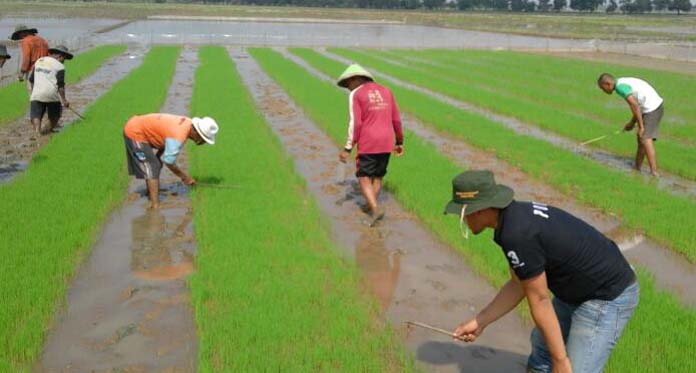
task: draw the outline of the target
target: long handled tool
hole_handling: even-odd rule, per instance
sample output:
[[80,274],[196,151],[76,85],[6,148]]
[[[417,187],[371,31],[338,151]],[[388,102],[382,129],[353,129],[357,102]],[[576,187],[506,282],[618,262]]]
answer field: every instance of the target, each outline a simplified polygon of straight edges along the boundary
[[228,184],[220,184],[201,182],[197,182],[192,186],[197,187],[205,187],[223,189],[237,189],[242,187],[240,185]]
[[616,135],[622,132],[624,132],[624,130],[618,130],[614,132],[614,133],[601,136],[588,140],[579,144],[582,146],[595,142],[599,141],[612,135]]
[[450,331],[449,331],[436,327],[423,323],[415,321],[407,321],[406,323],[409,327],[411,326],[415,326],[433,331],[442,334],[447,335],[447,336],[461,340],[465,340],[461,337],[456,336]]
[[85,116],[84,118],[80,113],[75,110],[70,106],[68,107],[66,107],[78,117],[82,120],[85,120]]

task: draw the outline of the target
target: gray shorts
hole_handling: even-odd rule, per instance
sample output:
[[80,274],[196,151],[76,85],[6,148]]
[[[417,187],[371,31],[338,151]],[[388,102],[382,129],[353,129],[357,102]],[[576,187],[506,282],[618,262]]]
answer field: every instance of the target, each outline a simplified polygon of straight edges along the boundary
[[657,109],[651,112],[643,114],[642,116],[644,127],[644,133],[641,139],[650,139],[657,140],[659,136],[659,124],[663,116],[664,110],[662,103]]
[[129,174],[134,176],[139,179],[159,179],[162,163],[152,147],[147,143],[135,141],[129,138],[124,133],[124,138]]

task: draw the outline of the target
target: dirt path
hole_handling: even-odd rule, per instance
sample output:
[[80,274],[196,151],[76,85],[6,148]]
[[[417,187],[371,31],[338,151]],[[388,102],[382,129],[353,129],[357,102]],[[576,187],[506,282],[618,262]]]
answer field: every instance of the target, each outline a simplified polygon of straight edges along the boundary
[[[37,366],[36,371],[56,371],[195,372],[197,357],[197,338],[185,277],[194,271],[193,260],[195,245],[191,222],[192,216],[186,188],[182,187],[177,178],[167,171],[163,171],[162,184],[164,199],[160,210],[148,210],[142,181],[133,180],[130,185],[131,196],[121,209],[112,214],[88,261],[79,272],[69,291],[67,309],[57,317],[55,326],[49,335],[41,362]],[[163,111],[187,116],[197,58],[196,51],[188,48],[182,52]]]
[[[238,49],[231,52],[244,82],[272,128],[294,160],[297,171],[306,179],[309,190],[316,198],[322,212],[331,222],[332,236],[356,262],[363,274],[367,286],[377,298],[386,316],[396,330],[405,332],[404,321],[415,320],[436,324],[449,329],[471,316],[491,299],[496,291],[463,264],[461,256],[439,242],[412,216],[408,213],[388,194],[384,194],[382,200],[388,215],[377,229],[369,229],[366,216],[359,208],[363,202],[350,170],[340,166],[336,159],[338,147],[302,113],[282,89],[265,74],[254,60]],[[514,312],[496,324],[491,326],[476,345],[453,344],[451,339],[415,329],[405,337],[405,343],[425,369],[432,371],[453,371],[508,372],[523,371],[529,349],[528,330]],[[399,167],[396,159],[392,167]]]
[[[467,168],[484,168],[494,170],[497,181],[514,187],[517,199],[544,202],[567,210],[588,222],[617,242],[628,259],[649,269],[655,277],[658,286],[673,293],[685,304],[696,306],[696,289],[692,284],[696,283],[696,267],[690,264],[681,256],[644,237],[640,232],[622,227],[620,221],[614,217],[603,213],[598,209],[587,207],[557,190],[530,177],[520,170],[498,159],[494,154],[478,150],[457,139],[429,128],[408,115],[403,116],[405,127],[433,145],[455,162]],[[333,80],[317,70],[304,64],[302,65],[319,78],[329,81]],[[287,57],[297,62],[302,61],[282,50]]]
[[[532,125],[522,122],[517,119],[498,114],[476,106],[421,87],[411,84],[377,71],[379,77],[390,83],[425,94],[447,104],[484,117],[488,119],[502,124],[508,128],[521,135],[529,136],[546,141],[556,146],[597,162],[622,171],[628,174],[635,174],[631,158],[619,156],[600,149],[584,146],[579,146],[576,141],[544,130]],[[662,170],[656,184],[658,188],[676,195],[685,196],[696,198],[696,182],[668,173]],[[347,64],[353,62],[323,49],[317,51],[328,57]],[[653,181],[647,172],[643,172],[644,180]],[[386,61],[393,62],[393,61],[383,58]]]
[[647,68],[672,72],[696,75],[696,63],[691,62],[629,55],[617,53],[589,52],[547,52],[531,51],[537,54],[548,55],[556,57],[564,57],[616,64],[634,67]]
[[[110,89],[115,83],[123,78],[132,70],[141,64],[146,51],[141,48],[135,47],[130,49],[125,53],[117,56],[109,60],[91,75],[77,83],[66,87],[66,95],[73,109],[82,113],[87,107]],[[28,113],[15,121],[0,128],[0,183],[8,182],[27,167],[34,154],[49,141],[55,134],[37,136],[29,123]],[[79,122],[78,117],[71,110],[64,109],[62,118],[60,122],[63,126],[68,126]],[[49,125],[46,120],[43,125]]]

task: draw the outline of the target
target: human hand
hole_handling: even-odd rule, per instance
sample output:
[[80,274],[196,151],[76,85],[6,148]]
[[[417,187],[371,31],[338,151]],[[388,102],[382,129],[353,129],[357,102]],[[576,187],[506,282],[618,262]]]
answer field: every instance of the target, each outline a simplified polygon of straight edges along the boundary
[[65,108],[69,108],[70,106],[70,105],[69,101],[65,100],[63,103],[63,105]]
[[572,373],[572,366],[568,357],[566,355],[566,357],[560,360],[553,359],[552,362],[552,373]]
[[638,137],[641,138],[643,137],[644,131],[645,130],[643,126],[639,126],[637,133]]
[[396,156],[400,157],[401,156],[404,154],[404,146],[402,145],[396,145],[395,150],[395,152]]
[[186,177],[182,178],[182,182],[186,185],[191,186],[195,184],[196,184],[196,180],[189,176],[184,176]]
[[624,131],[630,131],[634,128],[635,124],[634,122],[631,122],[627,123],[624,127]]
[[465,323],[461,323],[455,330],[453,334],[455,340],[459,340],[467,342],[474,342],[478,336],[479,336],[483,333],[484,327],[481,326],[475,318]]
[[350,154],[350,153],[345,150],[341,150],[339,153],[339,161],[343,163],[346,163]]

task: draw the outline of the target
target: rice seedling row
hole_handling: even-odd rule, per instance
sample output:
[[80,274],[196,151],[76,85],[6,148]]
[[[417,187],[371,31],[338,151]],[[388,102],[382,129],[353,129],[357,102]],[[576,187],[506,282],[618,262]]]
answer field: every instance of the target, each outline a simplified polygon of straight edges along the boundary
[[[504,97],[493,92],[484,90],[478,90],[454,79],[440,77],[437,73],[402,66],[371,56],[367,52],[339,49],[329,49],[333,52],[346,58],[358,61],[377,70],[388,71],[390,75],[403,80],[463,101],[469,102],[489,110],[516,118],[575,140],[579,142],[605,134],[610,130],[606,126],[578,115],[567,113],[537,104],[511,97]],[[696,153],[691,146],[673,142],[664,141],[659,144],[660,168],[692,180],[696,180],[696,169],[690,166],[696,161]],[[612,136],[593,145],[617,154],[631,156],[635,153],[636,141],[635,136]]]
[[[637,177],[606,168],[596,163],[537,139],[517,134],[500,124],[443,103],[427,95],[393,85],[393,90],[398,96],[404,111],[445,133],[449,133],[476,147],[494,152],[500,158],[515,166],[519,167],[531,176],[545,181],[582,202],[617,215],[629,227],[641,230],[657,241],[684,255],[692,262],[696,260],[696,235],[690,227],[696,219],[696,210],[693,201],[687,198],[675,196],[663,191],[657,190]],[[310,63],[326,72],[334,73],[339,63],[309,50],[292,49]],[[673,219],[677,215],[681,216],[679,220]]]
[[[386,185],[406,208],[412,211],[444,241],[461,251],[472,266],[494,284],[499,285],[508,278],[507,264],[488,234],[465,241],[460,235],[455,219],[446,219],[442,214],[443,199],[448,199],[451,176],[461,170],[431,147],[409,133],[406,140],[407,156],[400,160],[398,167],[392,167]],[[680,304],[670,293],[656,291],[652,278],[646,271],[639,270],[639,278],[642,288],[641,303],[610,361],[609,370],[617,372],[628,371],[662,372],[695,369],[694,362],[689,357],[688,342],[696,328],[696,313]],[[318,124],[339,144],[343,140],[346,102],[345,95],[312,75],[274,51],[253,49],[251,53],[268,73],[274,78],[307,113]],[[336,68],[335,61],[326,61],[316,58],[307,60],[314,66],[335,76]],[[395,94],[404,109],[409,103],[399,91]],[[428,164],[428,172],[423,172],[422,164]]]
[[93,243],[108,212],[124,198],[127,180],[123,152],[122,126],[132,114],[156,111],[164,100],[174,69],[179,49],[174,47],[156,47],[146,56],[142,65],[116,84],[110,91],[95,102],[85,113],[87,120],[68,128],[36,154],[28,170],[13,181],[0,187],[0,200],[5,211],[0,217],[0,236],[4,238],[0,251],[6,270],[0,271],[0,297],[4,303],[0,313],[0,370],[27,370],[40,352],[46,329],[65,294],[67,283]]
[[[596,79],[602,72],[609,72],[616,76],[631,76],[640,77],[652,83],[666,100],[669,109],[661,127],[661,137],[671,141],[692,144],[696,141],[696,130],[687,124],[696,119],[696,107],[690,103],[688,93],[696,87],[696,76],[599,63],[580,63],[574,60],[557,57],[536,56],[528,62],[524,53],[514,52],[502,54],[497,52],[486,52],[498,60],[476,63],[476,57],[464,52],[431,50],[408,52],[391,50],[389,51],[371,51],[375,55],[402,62],[407,61],[410,65],[436,72],[440,75],[461,79],[467,79],[467,83],[502,94],[515,96],[526,99],[532,102],[586,117],[605,125],[610,129],[615,128],[626,122],[629,116],[626,103],[615,96],[609,98],[596,87]],[[556,75],[550,74],[548,70],[558,68],[562,73]],[[514,65],[503,63],[509,60],[515,61]]]
[[[120,45],[107,45],[100,46],[83,53],[77,54],[74,60],[66,61],[66,84],[72,84],[81,80],[95,71],[109,59],[117,55],[122,53],[126,50],[126,46]],[[0,88],[0,100],[3,104],[0,108],[0,126],[5,125],[18,118],[27,112],[29,105],[29,96],[25,82],[16,82]],[[70,97],[69,86],[67,96]]]
[[225,48],[205,47],[200,50],[201,64],[196,74],[192,111],[194,115],[211,115],[222,125],[216,146],[193,151],[190,162],[194,177],[199,180],[238,185],[235,189],[198,189],[193,192],[194,222],[198,244],[197,271],[190,279],[193,303],[200,336],[199,367],[201,371],[257,371],[261,370],[314,371],[395,371],[412,370],[412,362],[403,352],[392,333],[377,318],[375,301],[360,292],[356,268],[341,258],[329,238],[328,228],[300,177],[294,173],[293,166],[246,91]]

